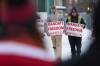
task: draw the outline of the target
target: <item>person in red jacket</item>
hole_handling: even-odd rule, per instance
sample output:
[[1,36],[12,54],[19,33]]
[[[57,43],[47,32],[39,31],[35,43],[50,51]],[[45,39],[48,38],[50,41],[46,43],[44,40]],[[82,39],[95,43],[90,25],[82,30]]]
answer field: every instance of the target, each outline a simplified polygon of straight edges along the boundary
[[57,62],[55,61],[56,60],[50,57],[48,52],[46,50],[44,46],[39,33],[36,27],[36,18],[37,20],[35,5],[32,3],[35,3],[31,0],[0,0],[0,66],[41,66],[39,65],[48,66],[56,66]]

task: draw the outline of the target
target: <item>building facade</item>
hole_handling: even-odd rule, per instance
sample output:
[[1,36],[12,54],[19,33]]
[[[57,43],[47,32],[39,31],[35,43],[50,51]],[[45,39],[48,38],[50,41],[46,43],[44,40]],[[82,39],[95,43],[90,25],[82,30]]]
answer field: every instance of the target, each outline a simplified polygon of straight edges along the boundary
[[49,15],[50,11],[51,6],[62,6],[63,4],[63,0],[35,0],[37,8],[37,12],[48,12]]
[[50,13],[50,9],[53,4],[53,1],[55,0],[35,0],[37,8],[37,12],[45,12]]

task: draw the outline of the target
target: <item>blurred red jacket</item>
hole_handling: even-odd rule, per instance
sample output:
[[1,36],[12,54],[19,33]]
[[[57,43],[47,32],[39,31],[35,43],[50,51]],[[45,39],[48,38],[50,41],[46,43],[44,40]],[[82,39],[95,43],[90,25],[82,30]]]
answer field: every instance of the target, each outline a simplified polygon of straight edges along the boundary
[[[32,18],[32,15],[35,20],[36,18],[36,11],[34,6],[33,8],[33,4],[27,3],[27,1],[30,1],[28,0],[7,0],[3,1],[5,2],[9,1],[8,5],[10,5],[5,7],[3,5],[1,9],[0,7],[0,22],[5,22],[2,24],[6,24],[7,25],[6,28],[7,29],[6,32],[10,33],[8,36],[8,34],[1,37],[0,35],[0,66],[55,66],[56,64],[55,60],[50,57],[48,52],[44,49],[46,48],[40,47],[43,45],[40,41],[39,43],[40,37],[38,40],[37,38],[38,34],[36,32],[34,36],[35,37],[28,35],[30,34],[26,31],[28,31],[25,26],[21,28],[21,25],[20,27],[17,25],[17,26],[14,24],[19,24],[19,25],[22,24],[24,25],[26,21],[26,25]],[[20,1],[18,2],[22,1],[20,2],[26,1],[26,3],[22,4],[21,6],[17,6],[16,3],[16,2]],[[25,30],[23,29],[24,27],[25,29]],[[1,2],[4,0],[0,1]],[[18,36],[17,34],[18,31]],[[1,8],[1,4],[0,6]],[[35,25],[35,22],[34,23]]]

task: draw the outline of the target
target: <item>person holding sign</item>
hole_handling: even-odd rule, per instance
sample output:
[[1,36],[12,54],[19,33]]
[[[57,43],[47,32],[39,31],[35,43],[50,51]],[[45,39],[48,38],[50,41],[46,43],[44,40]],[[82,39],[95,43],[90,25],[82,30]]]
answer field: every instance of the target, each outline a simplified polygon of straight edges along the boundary
[[[81,47],[82,43],[81,45],[82,37],[81,35],[81,37],[73,35],[68,35],[68,37],[71,49],[72,57],[73,58],[77,56],[80,56],[81,51]],[[72,8],[71,12],[68,16],[66,20],[66,22],[67,24],[72,23],[71,26],[73,24],[75,27],[75,24],[83,24],[84,26],[81,27],[84,28],[85,28],[85,25],[86,25],[82,17],[81,18],[79,14],[78,13],[78,12],[76,8]],[[77,49],[75,49],[76,46]],[[70,27],[69,29],[71,29]],[[74,29],[73,28],[73,30],[74,30]]]
[[[57,10],[55,6],[53,6],[51,7],[51,14],[48,16],[48,22],[49,24],[48,25],[50,26],[50,25],[54,25],[51,27],[53,31],[54,30],[53,33],[54,35],[52,35],[48,32],[47,35],[50,35],[51,36],[51,39],[53,44],[54,53],[55,53],[55,55],[57,58],[61,58],[61,53],[62,53],[61,51],[62,51],[61,49],[62,49],[62,35],[60,34],[59,36],[58,33],[62,33],[62,32],[54,32],[54,31],[57,31],[58,30],[58,31],[61,30],[61,29],[64,30],[62,29],[62,26],[61,27],[58,26],[60,24],[60,25],[63,25],[63,22],[64,21],[61,15],[63,11],[62,10]],[[53,27],[56,27],[56,28],[53,28]],[[60,29],[58,30],[58,29]],[[60,13],[59,13],[60,12]],[[48,26],[47,26],[48,27]],[[57,26],[57,27],[56,26]],[[51,29],[50,29],[51,30]],[[49,31],[49,30],[48,31]]]

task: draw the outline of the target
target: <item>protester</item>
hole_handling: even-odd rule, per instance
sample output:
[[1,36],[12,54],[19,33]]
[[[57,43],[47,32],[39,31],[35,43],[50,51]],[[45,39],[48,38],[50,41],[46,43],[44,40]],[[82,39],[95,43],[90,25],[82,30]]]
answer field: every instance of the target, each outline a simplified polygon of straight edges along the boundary
[[97,6],[93,7],[95,8],[94,12],[95,11],[94,15],[93,13],[94,17],[93,22],[94,20],[93,27],[93,33],[95,38],[93,42],[89,48],[89,50],[84,54],[80,57],[73,59],[69,59],[71,60],[64,61],[60,64],[58,65],[61,66],[100,66],[100,21],[99,23],[100,19],[100,16],[99,18],[100,14],[100,8],[99,10],[100,6],[100,2],[99,0],[98,4],[96,3]]
[[[76,56],[80,56],[81,53],[81,46],[82,46],[81,41],[82,41],[82,37],[70,36],[70,35],[68,35],[69,43],[70,43],[70,47],[71,47],[72,58],[76,57]],[[76,8],[72,8],[71,13],[68,16],[66,21],[66,23],[70,23],[71,21],[72,23],[84,24],[84,28],[86,24],[85,23],[83,19],[79,14]],[[75,48],[75,47],[77,47]],[[76,49],[77,48],[77,49]]]
[[[62,49],[61,51],[62,47],[62,35],[51,35],[51,38],[53,45],[53,47],[55,54],[56,57],[61,59],[61,57],[62,51],[61,53]],[[60,21],[64,21],[62,17],[63,16],[59,16],[57,10],[55,6],[52,6],[51,9],[51,13],[48,18],[48,22],[55,22]],[[47,35],[50,35],[48,32],[47,31]],[[60,12],[60,14],[61,14],[61,13]]]

